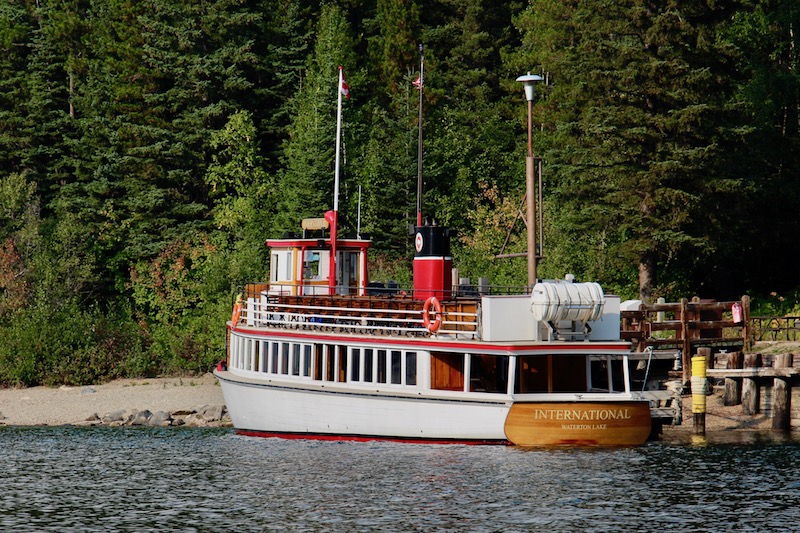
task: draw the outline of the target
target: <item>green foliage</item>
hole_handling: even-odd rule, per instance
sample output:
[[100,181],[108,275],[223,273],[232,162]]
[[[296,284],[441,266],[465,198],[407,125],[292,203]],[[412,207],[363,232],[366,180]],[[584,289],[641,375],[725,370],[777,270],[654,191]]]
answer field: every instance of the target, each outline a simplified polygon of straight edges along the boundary
[[[342,10],[333,4],[325,4],[322,9],[317,26],[314,50],[310,57],[302,86],[293,101],[292,117],[289,129],[289,139],[285,148],[285,170],[279,181],[280,196],[275,228],[280,231],[296,231],[302,218],[319,217],[333,206],[332,198],[334,187],[334,148],[336,131],[336,106],[338,90],[339,66],[355,65],[349,25]],[[351,70],[344,70],[352,93],[357,91],[357,78]],[[343,128],[348,131],[346,109],[343,113]]]
[[518,214],[525,187],[526,106],[516,77],[527,71],[545,74],[533,110],[535,153],[544,157],[544,257],[539,277],[596,280],[622,297],[699,295],[727,300],[754,291],[754,305],[774,313],[794,312],[794,291],[800,284],[800,248],[792,245],[800,229],[800,118],[799,11],[792,1],[681,3],[579,1],[397,0],[314,2],[308,0],[128,1],[25,2],[0,0],[0,335],[0,384],[85,383],[118,377],[206,371],[224,355],[224,324],[235,286],[264,279],[269,266],[263,239],[298,230],[301,218],[318,217],[332,207],[338,66],[344,66],[352,97],[344,102],[340,213],[343,234],[359,229],[374,238],[372,279],[411,285],[409,224],[415,221],[419,92],[412,87],[418,68],[418,44],[425,43],[423,215],[459,231],[452,249],[459,275],[507,286],[525,283],[525,258],[495,259],[495,254],[525,251],[525,231]]
[[[563,3],[544,0],[533,3],[518,21],[526,36],[525,53],[539,58],[557,80],[544,99],[548,109],[545,153],[554,184],[550,197],[556,217],[553,222],[558,231],[572,235],[561,240],[566,245],[579,244],[599,269],[580,272],[604,280],[638,262],[640,294],[649,299],[670,283],[675,259],[689,255],[703,263],[717,251],[704,223],[708,216],[715,216],[720,201],[740,190],[735,175],[720,177],[719,170],[725,160],[739,119],[729,104],[733,88],[728,81],[736,58],[732,49],[716,37],[718,21],[729,15],[730,5],[657,7],[634,0],[605,6],[602,2],[583,2],[570,5],[565,16]],[[661,275],[661,289],[656,281],[656,271]]]
[[141,369],[134,361],[142,357],[142,336],[128,327],[115,323],[97,310],[86,311],[74,300],[54,303],[40,295],[31,306],[17,314],[12,321],[0,328],[0,384],[18,386],[71,384],[76,385],[90,383],[130,374]]

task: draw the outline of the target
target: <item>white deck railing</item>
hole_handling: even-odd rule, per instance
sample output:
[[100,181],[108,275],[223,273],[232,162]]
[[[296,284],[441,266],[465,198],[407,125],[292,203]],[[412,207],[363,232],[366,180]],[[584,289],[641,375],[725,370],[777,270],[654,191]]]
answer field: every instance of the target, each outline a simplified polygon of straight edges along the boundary
[[[372,307],[370,298],[353,300],[354,306],[343,306],[284,303],[274,296],[264,295],[257,298],[248,297],[242,310],[241,320],[249,326],[359,333],[366,333],[384,335],[429,336],[433,334],[424,326],[422,304],[419,309],[389,309],[385,307]],[[446,335],[466,339],[480,339],[479,317],[480,309],[475,312],[468,312],[449,310],[446,305],[441,315],[441,325],[435,335]]]

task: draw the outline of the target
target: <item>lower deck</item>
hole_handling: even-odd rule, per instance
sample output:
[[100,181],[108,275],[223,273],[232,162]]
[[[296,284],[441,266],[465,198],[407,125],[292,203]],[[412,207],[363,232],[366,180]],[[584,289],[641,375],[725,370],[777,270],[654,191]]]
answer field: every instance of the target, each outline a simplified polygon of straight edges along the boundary
[[328,336],[324,338],[282,336],[281,332],[257,331],[241,332],[233,330],[229,338],[228,370],[247,378],[277,380],[302,386],[326,384],[391,392],[453,392],[465,394],[517,396],[539,394],[566,396],[593,394],[631,395],[631,363],[626,349],[615,346],[613,350],[593,349],[590,343],[575,343],[573,351],[563,342],[550,351],[547,343],[522,349],[509,346],[505,353],[495,345],[485,350],[478,342],[456,346],[439,343],[410,343],[400,338],[394,344],[384,337],[379,344],[355,337],[341,336]]

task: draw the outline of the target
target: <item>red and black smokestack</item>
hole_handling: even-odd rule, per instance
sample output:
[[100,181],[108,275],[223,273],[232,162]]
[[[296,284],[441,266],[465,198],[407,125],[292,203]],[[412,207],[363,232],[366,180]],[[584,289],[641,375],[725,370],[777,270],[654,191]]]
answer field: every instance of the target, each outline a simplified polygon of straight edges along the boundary
[[451,299],[452,289],[452,258],[450,248],[450,239],[456,232],[449,228],[432,225],[414,226],[414,243],[416,252],[413,265],[414,293],[414,299],[425,300],[431,297],[435,297],[441,301]]

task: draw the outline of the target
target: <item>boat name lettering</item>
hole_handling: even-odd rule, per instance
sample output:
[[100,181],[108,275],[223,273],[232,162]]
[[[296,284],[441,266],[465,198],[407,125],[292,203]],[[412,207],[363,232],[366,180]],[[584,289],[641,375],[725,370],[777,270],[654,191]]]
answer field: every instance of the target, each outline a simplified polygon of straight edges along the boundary
[[608,429],[606,424],[562,424],[560,428],[567,430],[604,430]]
[[587,421],[604,420],[624,420],[632,418],[629,408],[619,409],[544,409],[536,408],[534,411],[534,419],[539,420]]

